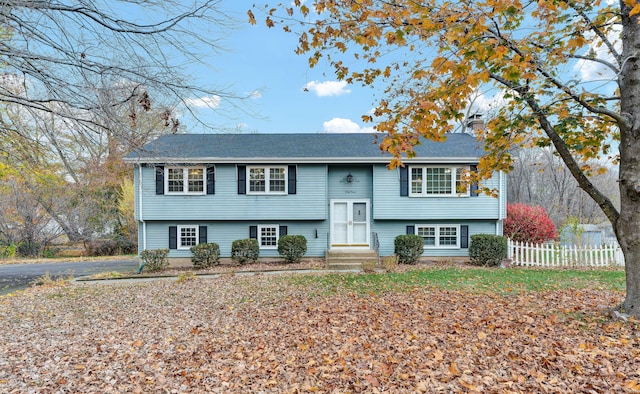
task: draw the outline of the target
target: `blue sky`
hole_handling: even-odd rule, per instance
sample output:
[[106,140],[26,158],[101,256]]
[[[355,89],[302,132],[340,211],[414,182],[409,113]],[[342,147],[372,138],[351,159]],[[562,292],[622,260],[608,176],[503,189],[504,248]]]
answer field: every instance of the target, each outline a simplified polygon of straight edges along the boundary
[[[198,117],[208,124],[229,130],[256,133],[273,133],[364,132],[373,132],[372,125],[363,123],[360,117],[371,112],[374,102],[374,89],[337,81],[331,69],[324,62],[312,69],[308,68],[307,56],[294,54],[297,38],[293,33],[284,33],[280,27],[268,29],[261,20],[257,25],[249,25],[246,12],[251,6],[248,2],[222,1],[223,5],[231,15],[238,19],[237,28],[230,30],[220,43],[227,51],[214,56],[210,69],[197,72],[196,78],[212,85],[227,87],[239,94],[252,96],[246,103],[248,111],[236,110],[222,99],[219,103],[216,98],[189,98],[190,105],[196,109]],[[189,115],[185,114],[181,120],[187,131],[196,133],[216,131],[195,122]],[[206,106],[207,102],[216,106],[216,112]]]
[[[337,81],[331,68],[322,59],[314,69],[309,68],[306,55],[295,55],[297,39],[296,34],[283,32],[281,27],[267,28],[260,16],[256,14],[258,25],[250,25],[246,13],[252,3],[242,1],[224,0],[220,3],[225,12],[237,19],[236,27],[225,31],[220,44],[227,50],[213,56],[208,69],[200,68],[193,74],[197,80],[207,84],[224,87],[240,95],[251,96],[244,103],[244,111],[217,97],[192,97],[187,100],[196,114],[206,125],[195,121],[187,112],[183,113],[181,121],[187,131],[192,133],[215,132],[278,133],[363,132],[373,132],[373,125],[364,123],[360,117],[370,113],[377,99],[375,87],[365,87]],[[601,66],[594,66],[594,62],[568,65],[567,74],[584,81],[590,81],[591,89],[600,89],[614,77]],[[490,91],[475,97],[474,102],[480,112],[490,111],[502,101],[495,91]],[[212,35],[217,39],[220,33],[212,30]],[[604,50],[601,46],[595,48],[598,53]],[[597,53],[606,59],[608,54]]]

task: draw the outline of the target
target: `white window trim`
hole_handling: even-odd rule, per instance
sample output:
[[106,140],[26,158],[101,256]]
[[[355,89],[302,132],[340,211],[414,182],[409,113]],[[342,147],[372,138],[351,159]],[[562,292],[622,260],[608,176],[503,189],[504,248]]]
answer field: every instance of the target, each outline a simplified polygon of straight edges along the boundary
[[[174,166],[165,167],[164,172],[164,185],[165,195],[205,195],[207,186],[207,171],[205,167],[196,166],[192,167]],[[202,177],[203,185],[203,191],[193,192],[188,190],[188,169],[198,169],[202,170],[203,178]],[[169,191],[169,169],[181,169],[183,176],[183,189],[181,192]]]
[[[258,225],[257,228],[257,238],[259,246],[260,249],[271,250],[277,249],[277,240],[278,242],[280,236],[278,235],[280,234],[279,225],[273,224],[265,224],[263,225]],[[262,229],[264,228],[275,228],[276,241],[276,245],[272,246],[263,246],[262,243]]]
[[[246,171],[246,193],[252,195],[284,195],[288,194],[288,165],[273,165],[271,166],[247,166]],[[251,191],[250,182],[251,181],[250,176],[251,169],[258,169],[256,168],[264,169],[265,175],[265,191]],[[278,168],[284,170],[284,191],[270,191],[270,168]]]
[[[423,249],[460,249],[461,227],[460,225],[450,224],[415,224],[415,234],[418,235],[418,229],[421,228],[430,227],[435,228],[435,245],[423,245]],[[440,239],[440,227],[449,227],[456,228],[456,245],[439,245]]]
[[184,225],[180,226],[177,226],[177,249],[182,250],[189,250],[192,245],[186,246],[182,244],[181,230],[187,228],[195,228],[195,244],[196,246],[199,242],[199,226],[197,225]]
[[[470,187],[467,187],[466,193],[457,193],[456,181],[458,168],[470,171],[470,166],[460,165],[450,165],[446,166],[442,165],[411,165],[408,170],[408,183],[409,197],[435,198],[440,197],[450,198],[451,197],[470,197]],[[451,180],[452,184],[451,187],[452,193],[444,194],[430,194],[426,193],[427,182],[424,180],[426,168],[448,168],[452,170],[452,175]],[[420,193],[416,193],[412,191],[412,178],[411,176],[413,168],[422,168],[423,170],[422,189]]]

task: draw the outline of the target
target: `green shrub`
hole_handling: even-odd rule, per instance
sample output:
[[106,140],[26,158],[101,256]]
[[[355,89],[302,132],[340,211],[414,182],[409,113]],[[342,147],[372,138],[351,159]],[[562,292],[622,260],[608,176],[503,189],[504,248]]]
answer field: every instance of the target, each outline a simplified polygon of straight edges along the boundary
[[300,262],[307,250],[307,241],[305,237],[301,235],[284,235],[278,239],[278,251],[280,255],[284,258],[285,262],[290,263],[295,263]]
[[11,243],[12,244],[0,246],[0,258],[13,258],[16,256],[16,252],[17,248],[15,244]]
[[147,268],[151,272],[159,271],[165,269],[169,266],[169,262],[167,257],[170,249],[158,249],[156,250],[145,250],[140,253],[140,257],[142,261],[142,264],[138,272],[139,274],[143,268]]
[[220,253],[220,249],[218,243],[200,243],[190,248],[192,255],[191,260],[195,268],[205,268],[212,267],[219,264]]
[[45,258],[55,258],[60,250],[59,248],[51,247],[52,246],[48,246],[42,249],[42,257]]
[[423,238],[414,234],[404,234],[396,237],[394,241],[394,252],[397,257],[398,255],[398,263],[403,264],[415,264],[421,256],[423,252]]
[[471,236],[471,244],[469,248],[469,256],[471,264],[478,266],[498,266],[506,259],[508,247],[507,238],[501,236],[489,234],[476,234]]
[[243,239],[241,240],[236,240],[232,242],[231,259],[235,262],[239,264],[244,264],[248,262],[254,262],[258,260],[259,254],[259,245],[257,239]]

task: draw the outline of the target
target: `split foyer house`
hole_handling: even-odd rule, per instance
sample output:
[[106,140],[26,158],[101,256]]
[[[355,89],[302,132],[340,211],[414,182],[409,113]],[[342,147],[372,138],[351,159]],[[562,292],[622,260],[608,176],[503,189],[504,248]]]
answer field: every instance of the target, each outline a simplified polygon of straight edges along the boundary
[[479,233],[502,234],[502,221],[506,214],[506,176],[498,171],[483,185],[498,190],[498,198],[477,193],[473,186],[460,193],[461,174],[477,165],[482,149],[474,137],[467,134],[450,134],[442,144],[424,140],[415,147],[416,157],[402,160],[406,166],[389,170],[390,155],[382,153],[371,134],[178,134],[162,136],[126,157],[125,161],[135,166],[135,215],[139,225],[139,250],[170,248],[169,257],[173,265],[190,261],[190,247],[202,242],[218,242],[223,257],[230,257],[232,241],[252,237],[258,240],[261,257],[277,257],[277,239],[284,234],[302,234],[307,240],[307,256],[324,257],[333,251],[366,250],[377,252],[380,256],[393,255],[395,236],[414,232],[424,239],[424,256],[467,256],[471,235]]

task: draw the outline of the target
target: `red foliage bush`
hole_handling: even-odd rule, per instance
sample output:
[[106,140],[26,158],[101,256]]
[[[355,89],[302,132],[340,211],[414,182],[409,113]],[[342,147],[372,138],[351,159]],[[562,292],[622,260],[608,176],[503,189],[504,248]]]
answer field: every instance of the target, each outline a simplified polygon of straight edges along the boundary
[[545,208],[540,206],[529,206],[525,204],[507,204],[507,218],[505,218],[503,225],[503,230],[504,236],[508,237],[515,241],[534,243],[541,243],[545,241],[552,240],[557,236],[556,229],[552,221],[546,212]]

